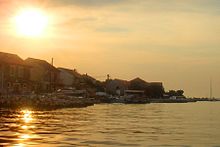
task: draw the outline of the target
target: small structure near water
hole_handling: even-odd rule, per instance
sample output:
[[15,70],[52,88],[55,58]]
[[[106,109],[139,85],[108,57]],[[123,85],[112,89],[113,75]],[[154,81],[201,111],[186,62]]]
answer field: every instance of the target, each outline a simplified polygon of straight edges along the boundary
[[131,103],[138,104],[149,103],[149,100],[145,95],[143,90],[125,90],[124,102],[126,103],[130,103],[133,104]]

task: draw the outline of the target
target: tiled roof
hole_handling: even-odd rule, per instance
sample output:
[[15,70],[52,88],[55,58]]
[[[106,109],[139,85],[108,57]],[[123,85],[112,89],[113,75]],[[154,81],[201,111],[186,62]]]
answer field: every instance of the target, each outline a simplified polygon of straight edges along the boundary
[[148,83],[146,81],[138,77],[134,79],[129,82],[132,82],[145,83]]
[[31,58],[27,58],[25,61],[28,65],[33,66],[33,64],[37,64],[44,67],[44,68],[55,71],[59,72],[59,70],[55,67],[47,62],[48,61],[37,59]]
[[21,59],[18,55],[9,53],[0,52],[0,62],[5,62],[6,63],[13,64],[26,65],[23,59]]
[[76,77],[78,78],[82,78],[82,75],[77,72],[77,71],[65,68],[59,67],[58,70],[63,70],[69,73],[70,74],[71,74]]

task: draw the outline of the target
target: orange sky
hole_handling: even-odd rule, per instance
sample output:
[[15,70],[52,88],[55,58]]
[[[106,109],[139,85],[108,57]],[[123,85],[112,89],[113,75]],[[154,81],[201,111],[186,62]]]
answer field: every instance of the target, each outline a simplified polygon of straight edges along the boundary
[[[220,97],[220,38],[220,13],[219,9],[220,5],[220,1],[216,0],[149,0],[34,0],[27,0],[20,2],[13,0],[0,0],[0,42],[1,46],[0,51],[15,53],[19,55],[23,58],[32,57],[44,59],[50,61],[54,56],[56,66],[72,68],[77,68],[80,73],[88,73],[103,80],[105,75],[110,74],[112,78],[121,78],[129,80],[138,76],[148,81],[162,81],[166,89],[184,89],[187,96],[209,96],[209,80],[211,76],[213,80],[213,96]],[[36,38],[32,37],[19,36],[15,30],[15,25],[11,22],[11,18],[17,15],[18,12],[27,7],[39,8],[50,17],[50,23],[45,31],[44,35]]]

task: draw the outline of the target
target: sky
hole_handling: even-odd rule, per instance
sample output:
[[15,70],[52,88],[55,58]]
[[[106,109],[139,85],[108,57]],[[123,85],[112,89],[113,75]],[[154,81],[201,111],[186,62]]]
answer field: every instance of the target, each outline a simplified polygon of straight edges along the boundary
[[[209,97],[210,78],[213,82],[213,96],[220,97],[220,22],[220,0],[26,0],[19,2],[16,0],[0,0],[0,51],[5,52],[16,53],[24,59],[28,57],[38,58],[46,60],[50,62],[53,56],[55,66],[60,67],[75,68],[81,73],[87,73],[101,80],[105,79],[107,74],[110,74],[111,78],[117,78],[129,80],[139,77],[149,82],[158,81],[163,82],[165,89],[183,89],[186,96]],[[22,36],[17,34],[14,25],[11,20],[19,11],[28,7],[40,8],[44,13],[48,15],[50,21],[43,36],[35,38]]]

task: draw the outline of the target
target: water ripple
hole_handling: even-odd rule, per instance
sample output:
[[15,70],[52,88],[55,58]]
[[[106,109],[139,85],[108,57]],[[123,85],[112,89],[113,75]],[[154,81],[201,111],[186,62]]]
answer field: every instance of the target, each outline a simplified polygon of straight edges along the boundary
[[15,111],[3,109],[0,109],[0,146],[37,146],[41,145],[46,146],[124,146],[153,146],[180,146],[184,147],[193,146],[220,146],[220,119],[218,116],[220,103],[190,103],[188,104],[158,104],[136,105],[111,104],[103,105],[96,105],[92,107],[76,109],[64,109],[52,111],[30,111],[26,110],[20,111]]

